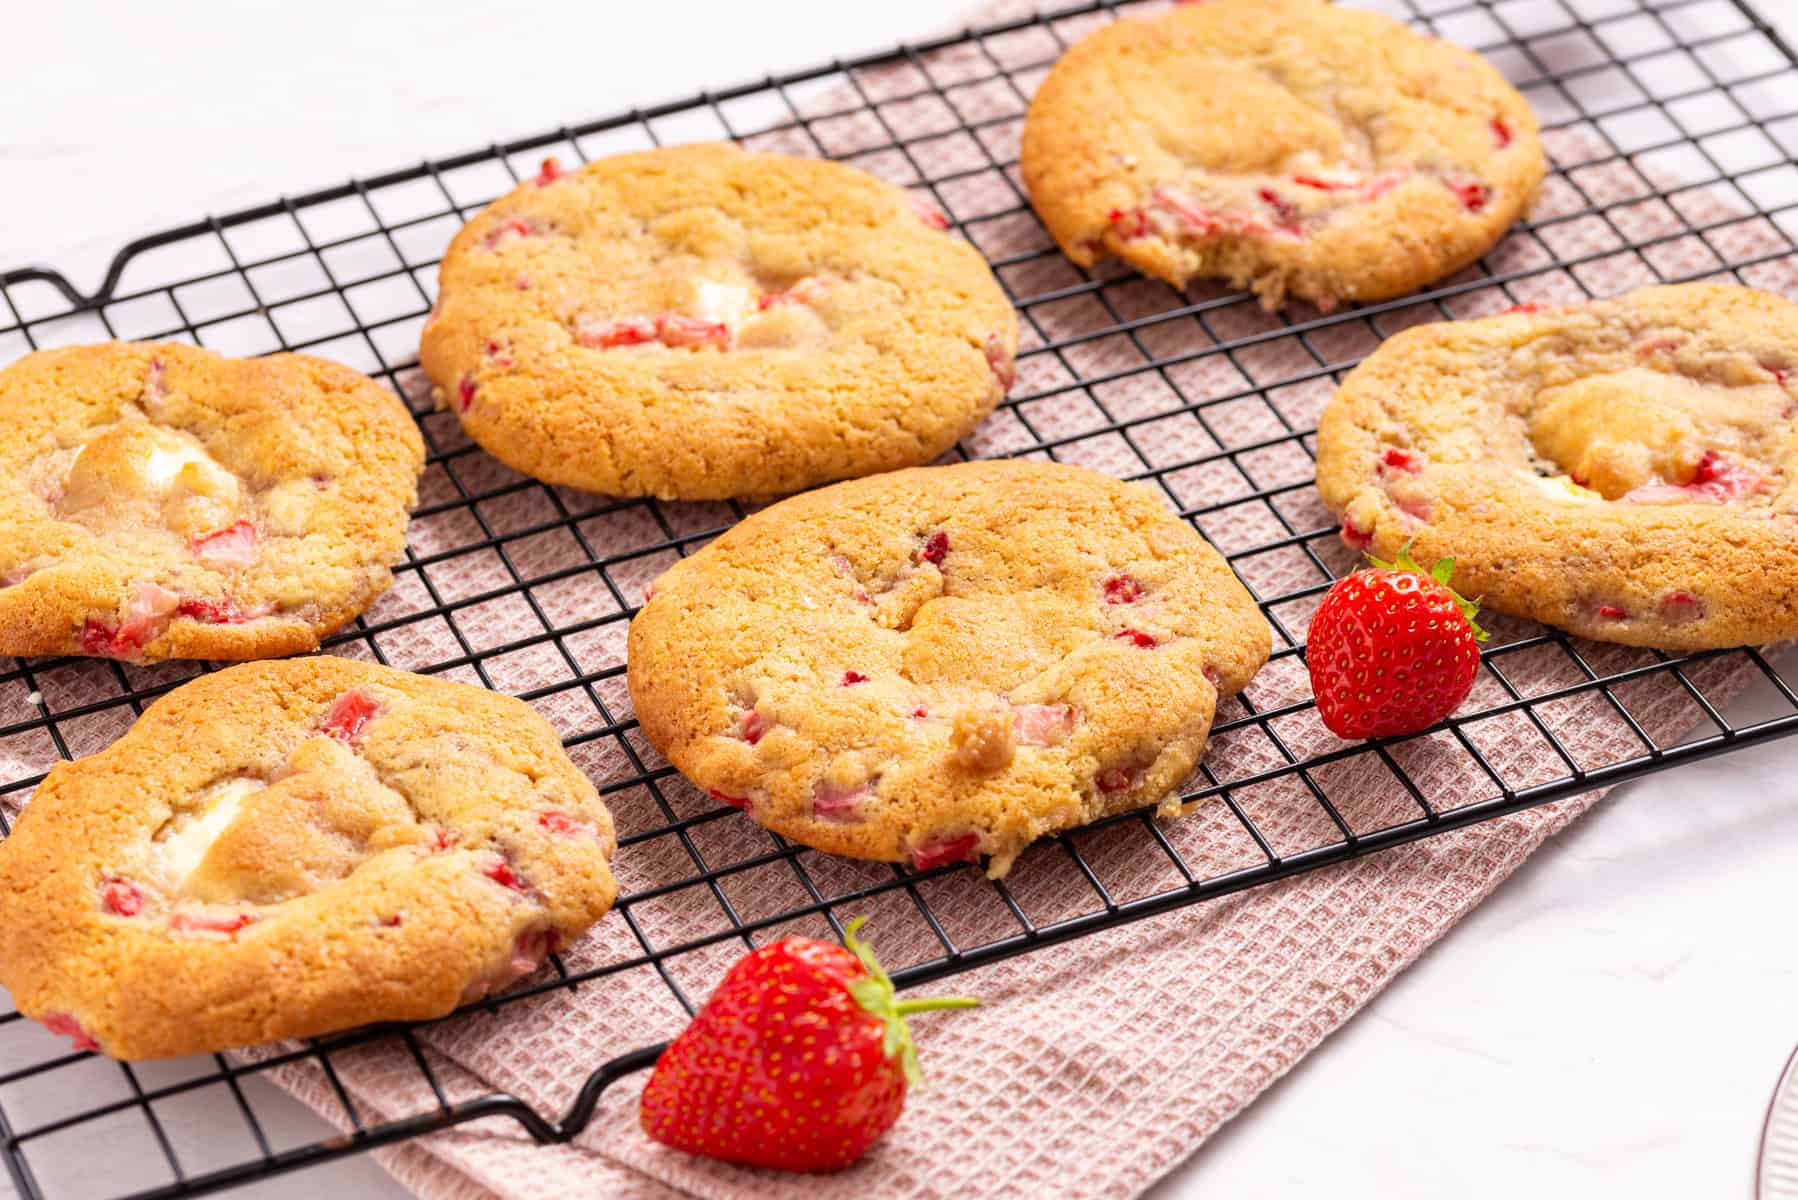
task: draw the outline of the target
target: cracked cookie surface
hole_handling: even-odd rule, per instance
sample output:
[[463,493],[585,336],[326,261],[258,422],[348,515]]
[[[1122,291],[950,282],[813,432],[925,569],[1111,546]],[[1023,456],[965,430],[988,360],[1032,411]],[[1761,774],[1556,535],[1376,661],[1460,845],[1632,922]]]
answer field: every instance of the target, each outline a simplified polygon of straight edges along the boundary
[[568,760],[551,725],[521,701],[473,687],[340,658],[320,657],[243,665],[195,679],[154,703],[126,734],[105,751],[53,768],[0,848],[0,977],[22,1012],[92,1048],[126,1059],[173,1056],[333,1031],[375,1021],[431,1019],[516,981],[602,916],[613,900],[611,818],[587,778]]
[[423,461],[423,440],[399,397],[349,367],[298,354],[238,360],[179,344],[110,343],[39,351],[0,371],[0,523],[9,533],[0,549],[0,655],[82,654],[148,662],[173,658],[248,659],[306,651],[360,613],[391,584]]
[[927,867],[989,855],[989,873],[1002,876],[1029,841],[1112,813],[1159,802],[1177,812],[1174,792],[1199,762],[1218,697],[1240,691],[1270,654],[1270,627],[1222,557],[1150,490],[1080,468],[1043,462],[994,461],[907,470],[833,486],[787,500],[753,515],[661,576],[629,629],[628,682],[644,733],[689,779],[776,832],[825,851]]
[[1318,445],[1318,488],[1325,503],[1342,518],[1345,540],[1389,558],[1408,540],[1419,561],[1454,556],[1457,587],[1492,607],[1598,639],[1679,651],[1786,640],[1798,632],[1798,303],[1732,285],[1692,284],[1649,289],[1566,309],[1527,306],[1492,318],[1427,325],[1393,336],[1351,372],[1322,415]]
[[1537,122],[1526,100],[1478,55],[1415,32],[1382,15],[1336,7],[1325,0],[1203,0],[1148,19],[1122,20],[1082,39],[1054,65],[1031,103],[1022,140],[1021,170],[1033,204],[1065,253],[1083,267],[1112,255],[1179,288],[1200,276],[1255,290],[1270,308],[1292,294],[1328,309],[1341,302],[1399,296],[1475,261],[1520,216],[1546,171]]
[[471,437],[503,463],[541,480],[603,493],[697,499],[787,493],[822,482],[927,462],[946,451],[991,411],[1011,383],[1018,336],[1015,313],[978,251],[944,232],[948,221],[895,187],[840,163],[742,151],[731,145],[696,145],[614,156],[565,173],[553,164],[481,212],[454,238],[439,271],[439,301],[421,339],[421,364]]

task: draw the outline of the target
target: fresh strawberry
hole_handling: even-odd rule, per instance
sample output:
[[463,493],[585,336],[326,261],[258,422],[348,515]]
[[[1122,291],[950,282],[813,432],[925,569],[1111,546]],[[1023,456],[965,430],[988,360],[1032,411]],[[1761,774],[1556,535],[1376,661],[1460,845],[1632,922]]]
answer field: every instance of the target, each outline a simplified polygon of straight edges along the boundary
[[1310,676],[1320,716],[1329,730],[1346,739],[1391,736],[1417,732],[1450,715],[1469,694],[1479,666],[1478,645],[1489,636],[1474,621],[1479,606],[1457,594],[1449,585],[1454,560],[1443,558],[1428,573],[1409,557],[1407,545],[1392,564],[1369,557],[1375,569],[1359,571],[1333,584],[1312,621],[1307,652]]
[[762,947],[737,962],[687,1028],[664,1050],[642,1095],[640,1120],[650,1138],[677,1149],[739,1164],[798,1171],[838,1170],[854,1162],[899,1118],[907,1086],[921,1081],[915,1047],[904,1017],[913,1012],[975,1005],[968,997],[898,1000],[892,983],[867,946],[856,937],[865,917],[849,924],[844,945],[804,938],[787,938]]

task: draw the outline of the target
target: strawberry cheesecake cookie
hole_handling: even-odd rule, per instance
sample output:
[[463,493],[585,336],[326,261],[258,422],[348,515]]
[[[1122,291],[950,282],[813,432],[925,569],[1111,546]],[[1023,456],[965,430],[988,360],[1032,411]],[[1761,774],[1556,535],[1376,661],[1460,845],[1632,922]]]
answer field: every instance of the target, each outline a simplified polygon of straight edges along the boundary
[[1352,371],[1322,416],[1318,447],[1318,487],[1325,503],[1342,517],[1344,538],[1390,559],[1408,542],[1421,562],[1452,555],[1459,589],[1498,609],[1602,640],[1677,650],[1695,650],[1798,637],[1798,304],[1744,287],[1695,284],[1654,288],[1565,310],[1527,306],[1496,317],[1423,326],[1394,336]]
[[0,655],[82,654],[145,662],[176,658],[247,659],[306,651],[360,613],[391,584],[423,461],[423,441],[397,396],[350,368],[301,354],[237,360],[187,345],[110,343],[39,351],[0,371],[0,561]]
[[1295,295],[1328,310],[1341,302],[1398,296],[1471,263],[1495,243],[1523,211],[1546,171],[1537,122],[1524,98],[1493,67],[1471,52],[1409,30],[1390,18],[1317,0],[1203,0],[1147,19],[1119,21],[1079,41],[1049,72],[1028,110],[1020,166],[1034,206],[1065,253],[1083,267],[1112,255],[1179,288],[1202,276],[1253,289],[1270,309]]
[[476,688],[332,656],[241,665],[190,682],[157,702],[110,749],[52,770],[0,849],[0,978],[23,1013],[118,1059],[156,1058],[313,1035],[377,1021],[431,1019],[516,981],[602,916],[614,898],[612,822],[589,780],[569,761],[551,725],[518,700]]
[[909,862],[921,869],[990,855],[989,874],[1001,877],[1031,840],[1117,812],[1157,803],[1177,813],[1176,790],[1199,762],[1218,697],[1240,691],[1270,654],[1270,627],[1224,560],[1150,490],[1075,467],[1045,462],[996,461],[907,470],[816,490],[760,511],[663,575],[629,629],[629,685],[644,733],[690,780],[774,831],[815,848],[861,858]]
[[927,462],[948,449],[990,412],[1011,384],[1018,334],[1014,311],[979,253],[946,233],[947,220],[894,186],[840,164],[708,144],[619,155],[565,173],[550,159],[541,173],[487,207],[457,233],[440,267],[438,302],[421,338],[421,361],[441,397],[475,441],[505,464],[543,481],[611,494],[699,500],[792,492],[818,483]]

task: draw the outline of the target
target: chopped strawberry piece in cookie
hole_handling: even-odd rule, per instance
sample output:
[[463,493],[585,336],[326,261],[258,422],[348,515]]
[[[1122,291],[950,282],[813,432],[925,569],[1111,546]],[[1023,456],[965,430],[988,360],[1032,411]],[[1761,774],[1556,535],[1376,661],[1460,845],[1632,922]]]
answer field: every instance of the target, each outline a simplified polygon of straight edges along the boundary
[[1345,519],[1341,527],[1340,536],[1343,542],[1354,549],[1365,549],[1371,546],[1373,537],[1372,531],[1362,529]]
[[1146,649],[1155,647],[1159,644],[1157,639],[1152,635],[1137,629],[1127,628],[1113,635],[1113,640],[1128,642],[1136,647]]
[[1119,574],[1107,577],[1101,585],[1104,600],[1108,604],[1134,604],[1146,594],[1146,589],[1135,579],[1127,575]]
[[179,608],[180,596],[176,592],[155,583],[139,583],[121,624],[115,625],[94,618],[86,621],[77,637],[82,652],[92,655],[125,659],[133,658],[141,648],[158,637]]
[[475,380],[471,374],[464,374],[460,379],[458,385],[458,395],[459,411],[466,412],[470,409],[477,394],[478,386]]
[[922,871],[954,863],[977,862],[981,837],[976,833],[971,832],[951,838],[932,839],[910,849],[911,863],[915,869]]
[[143,896],[140,888],[130,881],[113,877],[104,883],[101,893],[101,907],[107,914],[125,917],[139,916],[143,908]]
[[1503,118],[1495,117],[1490,120],[1490,127],[1495,146],[1501,150],[1507,148],[1513,143],[1514,135],[1509,125]]
[[727,794],[717,790],[707,788],[707,794],[714,800],[745,812],[751,811],[753,804],[750,798]]
[[1648,484],[1636,488],[1621,496],[1621,502],[1641,504],[1702,503],[1728,503],[1773,490],[1772,480],[1714,450],[1708,450],[1698,461],[1691,480],[1684,485]]
[[539,825],[548,831],[563,835],[572,835],[588,830],[588,826],[570,814],[557,810],[548,810],[539,815]]
[[1108,793],[1114,793],[1131,790],[1136,786],[1141,773],[1139,769],[1114,766],[1103,770],[1097,777],[1097,783],[1101,791]]
[[709,346],[728,348],[731,341],[730,327],[722,322],[709,321],[680,314],[666,314],[658,319],[657,332],[660,340],[669,347],[684,348],[698,348]]
[[810,305],[816,303],[829,288],[829,281],[821,277],[810,276],[800,279],[783,291],[761,294],[757,300],[758,310],[764,311],[781,305]]
[[838,686],[847,687],[868,682],[870,677],[860,672],[851,669],[845,671]]
[[191,548],[201,560],[211,565],[226,566],[247,566],[256,563],[257,531],[255,525],[247,520],[240,520],[229,525],[192,539]]
[[770,727],[771,721],[759,711],[751,708],[743,717],[739,727],[739,736],[751,745],[758,743]]
[[480,873],[500,886],[519,892],[525,892],[529,890],[528,884],[514,870],[508,861],[501,857],[496,857],[482,868]]
[[1704,604],[1698,597],[1687,591],[1677,590],[1668,593],[1661,599],[1660,606],[1661,614],[1668,621],[1678,623],[1700,619],[1704,614]]
[[1017,722],[1016,728],[1018,744],[1041,747],[1060,744],[1071,734],[1077,722],[1077,712],[1070,704],[1023,704],[1014,706]]
[[1396,447],[1390,447],[1384,451],[1381,461],[1382,470],[1411,474],[1420,471],[1422,464],[1420,458],[1412,452]]
[[1160,205],[1170,211],[1191,231],[1202,236],[1216,232],[1223,226],[1214,214],[1195,206],[1163,187],[1157,187],[1153,194],[1154,200]]
[[360,688],[354,688],[340,696],[329,711],[320,731],[347,744],[353,742],[380,710],[378,701]]
[[542,231],[539,225],[531,219],[516,216],[507,219],[482,239],[482,247],[487,250],[496,250],[512,242],[539,236]]
[[533,180],[538,187],[545,187],[555,182],[565,175],[558,158],[550,155],[542,160],[539,172]]
[[226,912],[202,909],[172,912],[169,917],[169,927],[171,931],[185,933],[208,933],[232,935],[256,922],[256,915],[245,912]]
[[1475,181],[1468,181],[1449,185],[1466,209],[1473,212],[1483,211],[1490,199],[1490,190],[1485,184]]
[[1301,216],[1297,206],[1284,198],[1271,188],[1264,187],[1258,190],[1257,196],[1275,213],[1277,231],[1298,237],[1301,233]]
[[581,345],[596,348],[639,345],[657,340],[657,325],[654,319],[646,317],[621,319],[609,321],[598,321],[583,317],[576,322],[576,337]]
[[813,795],[812,811],[815,818],[838,823],[852,823],[859,819],[857,811],[863,803],[873,796],[873,788],[865,783],[846,788],[821,783]]
[[65,1012],[52,1012],[44,1015],[41,1019],[41,1024],[52,1034],[69,1038],[75,1051],[100,1052],[101,1048],[96,1040],[73,1015]]
[[1604,604],[1597,607],[1597,614],[1601,619],[1612,620],[1622,620],[1628,617],[1627,611],[1618,605]]
[[939,530],[930,535],[920,553],[920,559],[940,567],[950,549],[950,540],[947,533]]
[[948,230],[951,224],[949,218],[937,206],[920,196],[913,194],[909,197],[914,209],[921,221],[932,228],[940,230]]
[[1007,353],[997,334],[989,334],[985,342],[984,351],[988,363],[1000,386],[1001,393],[1008,392],[1015,381],[1016,364]]
[[1109,212],[1108,219],[1123,238],[1132,239],[1148,236],[1152,229],[1147,212],[1141,208],[1128,209],[1114,209]]
[[239,624],[247,622],[252,617],[230,599],[215,600],[189,597],[181,599],[176,614],[206,624]]

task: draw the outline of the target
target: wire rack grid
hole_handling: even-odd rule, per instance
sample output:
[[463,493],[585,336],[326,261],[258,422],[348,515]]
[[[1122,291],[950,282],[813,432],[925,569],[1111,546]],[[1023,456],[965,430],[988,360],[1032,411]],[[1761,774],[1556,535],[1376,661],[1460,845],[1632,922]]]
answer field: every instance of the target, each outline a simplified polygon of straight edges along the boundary
[[[661,979],[677,1026],[741,949],[793,930],[828,934],[869,909],[919,930],[892,972],[903,987],[1798,730],[1798,695],[1777,666],[1753,648],[1679,657],[1580,642],[1555,631],[1497,617],[1474,697],[1455,718],[1418,737],[1351,745],[1322,732],[1302,683],[1305,623],[1324,589],[1353,564],[1311,487],[1314,417],[1336,381],[1385,336],[1412,324],[1689,278],[1724,277],[1798,295],[1798,182],[1785,149],[1798,142],[1798,74],[1789,48],[1739,0],[1386,0],[1377,7],[1481,51],[1510,75],[1541,113],[1555,169],[1535,214],[1480,264],[1415,297],[1324,314],[1300,306],[1275,317],[1221,287],[1176,292],[1116,268],[1074,269],[1036,223],[1016,175],[1016,140],[1030,91],[1059,53],[1091,26],[1151,5],[1090,3],[584,124],[197,222],[127,245],[92,295],[45,268],[0,274],[0,363],[36,347],[117,337],[185,339],[233,354],[303,349],[366,369],[408,398],[430,448],[421,499],[395,589],[328,648],[520,694],[550,715],[619,818],[622,892],[605,946],[558,956],[539,979],[478,1007],[487,1013],[638,970]],[[1275,652],[1261,680],[1222,708],[1183,820],[1127,814],[1035,847],[1001,883],[959,866],[927,872],[831,860],[766,833],[693,791],[638,736],[623,683],[623,630],[649,579],[744,515],[742,507],[615,500],[546,487],[507,471],[462,438],[453,418],[436,411],[416,368],[417,333],[431,305],[437,256],[460,223],[551,154],[583,160],[626,149],[716,137],[840,158],[929,195],[988,257],[1015,304],[1025,333],[1018,386],[960,455],[1028,454],[1084,463],[1154,484],[1228,556],[1274,627]],[[379,1027],[245,1055],[130,1066],[74,1052],[11,1012],[0,1019],[0,1133],[10,1177],[23,1196],[68,1196],[66,1164],[94,1134],[149,1145],[159,1174],[123,1182],[114,1194],[189,1196],[498,1115],[543,1141],[569,1140],[585,1126],[609,1083],[652,1062],[660,1043],[624,1043],[556,1108],[496,1092],[458,1096],[440,1082],[425,1043],[434,1026]],[[199,666],[39,659],[0,669],[0,825],[6,825],[53,762],[97,750]],[[264,1128],[251,1081],[297,1062],[317,1071],[341,1102],[345,1136],[282,1146]],[[366,1119],[338,1077],[335,1057],[374,1040],[402,1046],[429,1101],[400,1118]],[[185,1144],[175,1111],[203,1101],[243,1128],[238,1151]],[[1730,720],[1724,698],[1751,681],[1765,700],[1754,720]],[[779,875],[775,901],[739,885]],[[971,925],[960,913],[984,905],[992,920]],[[1594,751],[1592,726],[1616,735]]]

